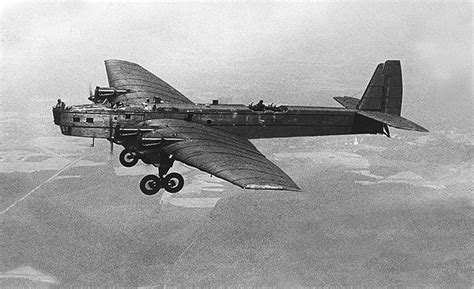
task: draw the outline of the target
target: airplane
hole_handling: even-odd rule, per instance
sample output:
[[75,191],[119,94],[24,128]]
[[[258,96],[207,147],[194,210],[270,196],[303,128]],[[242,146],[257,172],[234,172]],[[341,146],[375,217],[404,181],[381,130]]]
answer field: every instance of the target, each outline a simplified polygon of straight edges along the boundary
[[139,65],[131,62],[113,59],[105,61],[109,87],[97,87],[88,99],[94,103],[66,107],[60,100],[53,110],[54,123],[59,126],[63,135],[106,139],[124,148],[119,157],[120,163],[126,167],[133,167],[140,160],[146,164],[151,164],[158,168],[158,174],[144,176],[140,183],[140,190],[147,195],[154,195],[162,188],[171,193],[178,193],[184,186],[184,177],[177,172],[168,173],[176,160],[223,179],[244,189],[301,191],[288,175],[263,155],[249,140],[253,139],[358,134],[384,134],[390,138],[389,126],[400,129],[424,132],[428,130],[400,116],[402,100],[402,78],[400,60],[389,60],[378,64],[361,99],[347,96],[333,98],[344,107],[323,107],[280,105],[265,105],[262,100],[256,104],[221,104],[216,100],[209,104],[198,104],[193,102],[170,85]]

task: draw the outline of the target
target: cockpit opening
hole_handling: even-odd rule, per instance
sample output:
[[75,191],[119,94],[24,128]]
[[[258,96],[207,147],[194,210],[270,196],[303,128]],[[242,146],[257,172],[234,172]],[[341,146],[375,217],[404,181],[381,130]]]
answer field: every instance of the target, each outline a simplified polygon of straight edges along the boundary
[[287,109],[287,107],[279,106],[273,104],[273,103],[269,105],[264,104],[263,100],[260,100],[259,102],[255,104],[252,101],[252,103],[248,105],[248,108],[254,111],[262,111],[285,112]]

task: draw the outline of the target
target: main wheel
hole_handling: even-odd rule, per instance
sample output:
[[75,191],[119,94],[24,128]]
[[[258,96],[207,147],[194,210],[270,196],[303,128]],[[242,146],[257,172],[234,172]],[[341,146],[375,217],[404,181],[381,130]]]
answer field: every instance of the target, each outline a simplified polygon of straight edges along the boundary
[[167,192],[172,193],[176,193],[180,191],[183,188],[184,184],[184,179],[181,174],[175,173],[170,173],[164,178],[163,182],[163,186]]
[[132,167],[137,163],[139,159],[137,155],[133,152],[129,150],[125,149],[120,153],[119,159],[121,164],[126,167]]
[[158,176],[154,175],[148,175],[143,178],[142,179],[140,183],[140,188],[142,192],[146,195],[153,195],[157,193],[160,189],[162,187],[161,184],[161,180]]

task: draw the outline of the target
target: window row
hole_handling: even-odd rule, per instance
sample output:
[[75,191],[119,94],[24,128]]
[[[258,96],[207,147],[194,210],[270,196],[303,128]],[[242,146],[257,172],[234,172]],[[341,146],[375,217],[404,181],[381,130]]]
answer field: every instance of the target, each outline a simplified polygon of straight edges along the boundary
[[[94,119],[91,117],[87,117],[86,120],[87,123],[94,123]],[[73,118],[73,122],[80,122],[80,117],[78,116],[74,116]],[[125,117],[125,119],[131,119],[131,115],[130,114],[126,114]],[[113,118],[116,119],[117,119],[117,117]]]
[[[87,117],[86,120],[87,123],[94,123],[94,119],[91,117]],[[80,122],[80,117],[76,116],[73,117],[73,122]]]

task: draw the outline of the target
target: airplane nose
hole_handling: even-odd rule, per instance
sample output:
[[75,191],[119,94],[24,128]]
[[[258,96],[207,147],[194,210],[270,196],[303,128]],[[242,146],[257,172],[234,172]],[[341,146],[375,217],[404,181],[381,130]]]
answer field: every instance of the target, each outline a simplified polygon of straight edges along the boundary
[[66,124],[65,119],[65,115],[62,113],[65,113],[65,109],[64,111],[63,109],[54,107],[53,110],[54,125],[55,124],[59,126],[60,126],[61,132],[62,134],[67,135],[71,135],[71,126]]
[[54,122],[56,125],[60,125],[61,117],[61,110],[58,108],[53,108],[53,116]]

